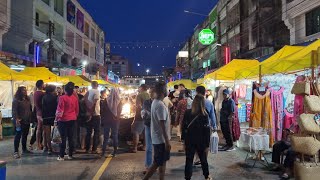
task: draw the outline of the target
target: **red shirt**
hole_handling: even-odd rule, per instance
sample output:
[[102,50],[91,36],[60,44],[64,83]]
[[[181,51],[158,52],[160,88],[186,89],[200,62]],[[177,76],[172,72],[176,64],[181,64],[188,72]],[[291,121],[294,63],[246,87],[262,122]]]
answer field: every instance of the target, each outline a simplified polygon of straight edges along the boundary
[[79,111],[79,105],[77,97],[73,95],[69,96],[68,95],[64,95],[59,97],[59,101],[56,113],[57,120],[60,121],[68,121],[77,120],[77,118]]

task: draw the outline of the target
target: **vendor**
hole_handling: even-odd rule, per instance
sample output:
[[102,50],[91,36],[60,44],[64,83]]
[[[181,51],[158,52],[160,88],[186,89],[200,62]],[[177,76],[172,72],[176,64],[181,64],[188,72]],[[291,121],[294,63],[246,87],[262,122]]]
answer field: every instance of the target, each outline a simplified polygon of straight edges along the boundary
[[234,100],[230,97],[230,94],[228,89],[224,89],[226,90],[223,90],[223,95],[224,99],[222,103],[222,107],[220,113],[220,122],[221,128],[224,138],[226,141],[226,145],[221,149],[219,150],[224,151],[229,151],[227,152],[234,150],[233,143],[232,133],[231,130],[232,122],[234,114],[235,108],[235,104]]
[[[293,169],[295,158],[295,153],[292,148],[291,145],[289,136],[293,134],[294,132],[289,129],[284,130],[284,132],[285,134],[286,132],[286,137],[284,140],[280,141],[273,145],[272,160],[273,163],[275,163],[275,165],[272,170],[275,171],[284,171],[281,177],[284,179],[289,179],[289,175],[291,171]],[[281,155],[285,153],[286,157],[283,163],[283,167],[280,163],[281,163]]]

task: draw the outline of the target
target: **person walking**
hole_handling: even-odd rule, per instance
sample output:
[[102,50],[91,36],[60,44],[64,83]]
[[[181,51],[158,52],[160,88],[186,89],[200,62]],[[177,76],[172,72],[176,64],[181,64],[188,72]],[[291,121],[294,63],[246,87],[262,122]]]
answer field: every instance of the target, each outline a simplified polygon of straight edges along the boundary
[[155,172],[159,167],[159,174],[160,180],[164,180],[165,173],[166,167],[166,163],[170,158],[170,154],[171,146],[170,141],[171,137],[170,132],[170,120],[169,116],[168,109],[164,103],[163,100],[167,92],[166,88],[166,84],[162,82],[155,84],[155,98],[152,103],[151,110],[151,138],[153,146],[154,152],[153,162],[152,166],[148,170],[148,171],[143,179],[148,180]]
[[58,102],[56,92],[56,88],[54,85],[50,85],[46,87],[46,94],[43,96],[42,101],[42,111],[43,125],[44,131],[43,135],[44,139],[44,146],[45,144],[44,152],[48,152],[48,155],[51,155],[52,153],[51,138],[51,126],[55,125],[54,124],[55,117],[55,113],[57,108]]
[[66,141],[68,137],[69,152],[68,153],[68,159],[71,160],[73,159],[74,144],[73,139],[74,122],[78,119],[77,118],[79,111],[79,105],[78,100],[76,96],[74,96],[74,83],[70,82],[66,85],[65,86],[65,90],[66,94],[59,97],[59,100],[56,113],[56,119],[62,142],[61,141],[60,148],[60,152],[57,160],[59,161],[63,161],[64,159],[65,152],[66,148]]
[[34,93],[34,105],[36,109],[37,121],[37,127],[36,138],[38,149],[39,150],[43,150],[43,146],[42,142],[43,138],[43,127],[42,110],[42,99],[45,93],[44,94],[44,90],[43,92],[45,86],[44,85],[44,81],[42,80],[38,80],[36,83],[36,88],[37,88],[35,92]]
[[93,89],[89,90],[85,96],[86,103],[90,117],[87,124],[86,144],[86,153],[90,153],[89,152],[91,145],[91,137],[93,130],[94,132],[92,147],[92,152],[93,154],[97,154],[97,150],[100,134],[101,121],[100,110],[100,93],[98,89],[98,84],[96,81],[92,81],[92,85],[91,83],[92,88]]
[[224,89],[226,90],[223,90],[223,95],[224,99],[222,103],[222,107],[220,113],[220,123],[222,132],[225,140],[226,140],[226,145],[220,150],[229,152],[235,150],[233,146],[233,141],[231,129],[233,117],[235,109],[235,104],[234,100],[230,97],[230,93],[228,89]]
[[14,99],[12,105],[12,111],[13,121],[15,126],[15,130],[14,147],[14,158],[16,159],[20,158],[19,149],[19,148],[20,141],[21,139],[23,155],[24,154],[32,153],[27,149],[27,137],[29,132],[31,119],[32,111],[31,101],[27,95],[27,91],[26,87],[19,87],[16,93],[15,94]]
[[[141,85],[139,89],[139,93],[136,98],[136,112],[134,120],[131,126],[132,131],[133,135],[133,148],[131,151],[131,153],[136,153],[138,149],[139,137],[140,133],[141,135],[144,129],[144,122],[141,116],[141,112],[144,101],[150,99],[150,97],[147,91],[147,87],[144,83],[143,85]],[[140,150],[144,151],[145,149],[144,145],[142,146]]]
[[196,152],[200,159],[204,176],[206,180],[212,179],[209,176],[209,171],[206,152],[209,147],[210,143],[210,136],[209,117],[206,110],[205,105],[205,100],[204,96],[200,95],[196,95],[196,96],[192,104],[192,109],[186,111],[182,125],[182,138],[185,144],[186,157],[185,172],[185,179],[190,180],[192,176],[193,162],[194,156]]
[[144,101],[141,113],[141,115],[144,121],[145,129],[146,152],[145,153],[145,166],[146,170],[142,173],[146,174],[146,173],[151,166],[152,164],[152,153],[153,147],[152,149],[151,131],[150,127],[151,125],[151,108],[154,97],[154,88],[151,88],[149,93],[150,95],[150,99]]
[[122,109],[121,105],[121,101],[119,89],[117,88],[113,88],[115,89],[111,89],[109,96],[101,103],[101,114],[102,124],[104,132],[104,137],[102,149],[102,156],[109,157],[109,155],[105,156],[109,138],[110,134],[110,130],[111,132],[112,139],[113,143],[113,147],[114,149],[111,156],[116,157],[117,152],[118,148],[118,136],[120,121],[121,109]]

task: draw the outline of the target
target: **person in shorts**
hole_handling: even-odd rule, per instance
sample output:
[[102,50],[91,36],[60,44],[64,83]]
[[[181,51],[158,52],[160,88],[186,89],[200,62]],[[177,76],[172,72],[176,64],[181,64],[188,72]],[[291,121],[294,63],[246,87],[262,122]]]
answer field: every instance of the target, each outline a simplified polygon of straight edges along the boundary
[[42,110],[42,99],[45,93],[43,91],[45,87],[44,82],[43,80],[39,80],[36,82],[36,86],[37,90],[34,93],[34,105],[36,110],[37,120],[37,129],[36,138],[37,142],[38,150],[42,150],[43,149],[42,140],[43,127]]
[[53,126],[54,125],[55,115],[58,103],[56,92],[56,88],[54,85],[50,85],[45,88],[46,92],[42,99],[42,107],[43,129],[44,133],[43,134],[44,144],[46,147],[44,148],[44,152],[48,152],[48,156],[52,154],[51,137],[51,126]]
[[163,101],[163,100],[166,95],[166,84],[161,82],[161,83],[156,84],[155,89],[155,98],[152,103],[151,110],[151,136],[154,152],[154,157],[152,166],[149,168],[144,180],[148,180],[156,171],[159,167],[159,175],[161,180],[163,180],[165,175],[166,163],[170,158],[170,152],[171,148],[170,139],[171,138],[170,133],[170,121],[168,109]]
[[[144,84],[139,87],[139,93],[136,98],[136,111],[134,120],[131,126],[132,134],[133,132],[133,148],[131,151],[132,153],[136,153],[138,149],[139,137],[140,133],[141,135],[144,129],[144,121],[141,115],[142,108],[144,101],[150,99],[150,96],[148,92],[147,91],[147,86]],[[144,151],[145,149],[144,145],[140,150]]]

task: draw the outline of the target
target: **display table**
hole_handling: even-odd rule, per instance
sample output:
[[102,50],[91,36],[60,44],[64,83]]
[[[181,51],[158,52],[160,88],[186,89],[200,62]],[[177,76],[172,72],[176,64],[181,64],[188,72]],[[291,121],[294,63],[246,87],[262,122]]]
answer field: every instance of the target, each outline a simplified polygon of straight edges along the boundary
[[256,130],[250,129],[245,129],[247,130],[242,130],[238,144],[239,148],[248,149],[249,149],[248,153],[247,153],[245,161],[247,162],[250,154],[254,154],[254,163],[252,167],[255,167],[257,161],[267,163],[262,165],[269,165],[268,161],[267,160],[264,155],[265,151],[270,151],[269,144],[269,135],[262,129],[254,129]]

